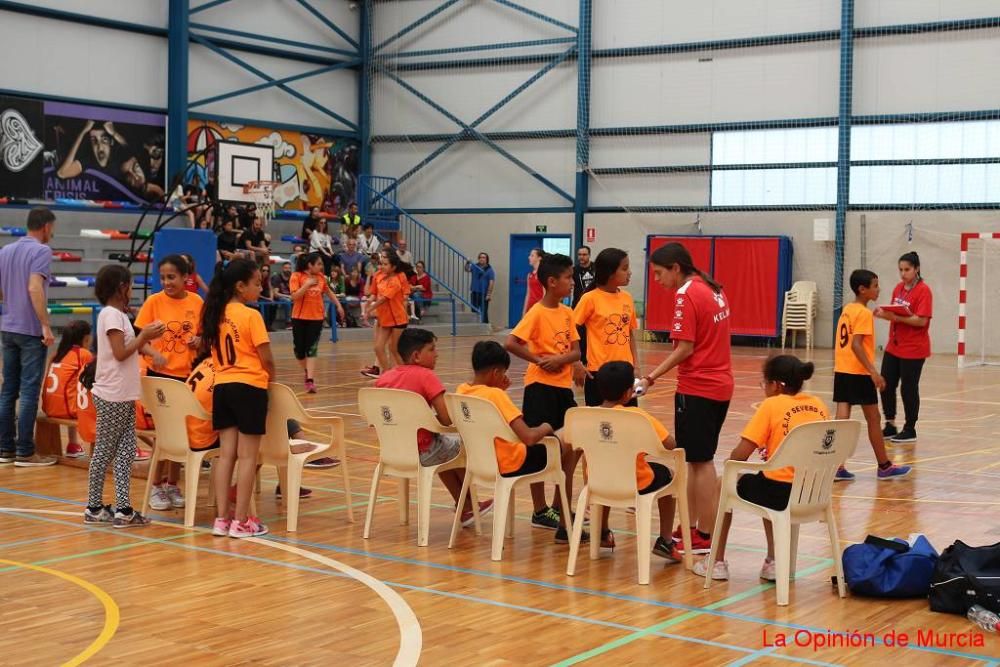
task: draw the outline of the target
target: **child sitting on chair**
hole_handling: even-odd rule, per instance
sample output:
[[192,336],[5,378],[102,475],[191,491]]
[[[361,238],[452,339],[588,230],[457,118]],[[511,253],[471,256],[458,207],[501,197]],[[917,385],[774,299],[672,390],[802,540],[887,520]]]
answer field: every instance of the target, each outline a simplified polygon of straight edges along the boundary
[[[452,422],[444,398],[445,388],[434,371],[438,354],[436,347],[436,337],[432,332],[421,329],[405,329],[399,334],[398,353],[402,360],[401,364],[381,373],[375,384],[376,388],[384,388],[405,390],[421,395],[436,414],[438,421],[445,426],[450,426]],[[421,466],[440,465],[457,457],[461,451],[461,438],[456,434],[450,433],[436,434],[421,428],[417,433],[417,444]],[[450,469],[437,474],[457,504],[464,480],[464,469]],[[474,518],[471,502],[467,497],[461,518],[463,526],[472,525]],[[480,502],[480,515],[491,510],[493,503],[492,499]]]
[[[652,426],[658,439],[665,449],[672,450],[677,446],[675,440],[661,422],[641,408],[628,406],[634,395],[634,368],[631,363],[624,361],[610,361],[601,366],[594,377],[603,402],[601,407],[624,410],[640,414],[647,419]],[[660,531],[651,553],[672,562],[678,562],[682,559],[674,547],[671,537],[675,500],[673,496],[666,495],[657,500],[659,513]],[[671,471],[664,465],[656,462],[647,462],[645,453],[636,456],[636,476],[638,493],[643,495],[660,490],[672,481]],[[603,507],[602,547],[614,547],[614,537],[608,526],[609,507]]]
[[[762,386],[767,397],[760,405],[741,435],[741,440],[730,456],[730,460],[746,461],[755,450],[760,450],[765,461],[773,457],[790,431],[801,424],[830,419],[825,404],[817,398],[801,391],[804,382],[812,377],[814,370],[813,363],[804,363],[792,355],[779,355],[769,359],[764,363]],[[778,511],[784,510],[788,506],[794,475],[794,467],[740,475],[737,484],[737,493],[742,500]],[[713,580],[727,580],[730,574],[724,552],[733,514],[727,513],[723,518],[712,575]],[[760,579],[775,581],[774,544],[772,523],[765,519],[764,526],[767,543],[767,555],[760,571]],[[704,577],[708,566],[707,557],[695,563],[693,573]],[[718,486],[722,494],[722,479]]]

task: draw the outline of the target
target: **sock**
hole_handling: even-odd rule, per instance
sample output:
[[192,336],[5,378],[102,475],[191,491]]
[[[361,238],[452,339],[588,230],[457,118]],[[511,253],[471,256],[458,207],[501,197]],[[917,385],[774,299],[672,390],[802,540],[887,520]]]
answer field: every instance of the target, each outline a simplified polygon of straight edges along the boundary
[[127,507],[119,508],[118,507],[117,512],[122,514],[126,516],[131,516],[133,513],[133,508],[130,506]]
[[87,509],[93,514],[100,512],[103,507],[102,505],[94,506],[90,506],[88,505]]
[[883,463],[879,463],[878,466],[880,470],[885,470],[891,467],[892,463],[891,461],[887,461]]

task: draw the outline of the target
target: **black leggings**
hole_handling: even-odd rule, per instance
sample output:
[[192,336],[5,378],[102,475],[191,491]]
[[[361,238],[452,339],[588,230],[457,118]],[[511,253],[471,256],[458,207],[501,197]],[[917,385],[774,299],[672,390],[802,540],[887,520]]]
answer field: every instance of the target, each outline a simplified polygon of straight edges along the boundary
[[896,416],[896,387],[901,384],[901,392],[905,415],[905,421],[904,428],[914,429],[918,418],[920,402],[919,391],[919,382],[925,359],[905,359],[897,357],[889,352],[884,352],[881,371],[886,383],[886,387],[881,393],[882,406],[885,419],[892,422]]
[[484,293],[475,292],[471,292],[471,302],[473,307],[481,309],[483,323],[489,323],[489,310],[490,300],[485,298]]
[[310,357],[316,357],[318,353],[318,344],[322,335],[323,320],[315,320],[293,319],[292,322],[293,344],[293,352],[296,359],[301,360]]

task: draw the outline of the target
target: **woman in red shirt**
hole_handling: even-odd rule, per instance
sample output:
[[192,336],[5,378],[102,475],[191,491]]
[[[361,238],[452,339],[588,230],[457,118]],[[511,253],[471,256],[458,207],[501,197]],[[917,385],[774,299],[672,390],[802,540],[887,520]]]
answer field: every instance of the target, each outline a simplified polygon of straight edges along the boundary
[[[640,380],[643,391],[674,367],[678,367],[675,401],[675,434],[677,445],[685,450],[690,474],[692,527],[692,553],[708,553],[717,509],[717,477],[713,460],[734,388],[730,341],[730,306],[721,286],[695,266],[688,250],[680,243],[669,243],[653,252],[650,261],[656,281],[666,290],[676,290],[674,298],[674,319],[670,334],[675,348],[658,367]],[[680,540],[678,530],[674,535],[675,542]]]
[[408,279],[413,289],[411,296],[414,308],[414,315],[419,320],[422,315],[422,306],[429,303],[433,297],[430,277],[426,272],[425,263],[422,261],[417,261],[415,265],[415,273]]
[[[874,316],[890,321],[889,337],[883,357],[881,373],[887,383],[881,394],[883,411],[886,422],[883,432],[883,436],[897,443],[913,443],[917,438],[915,430],[919,409],[919,381],[924,363],[931,353],[929,333],[929,326],[932,315],[933,296],[931,291],[920,275],[920,261],[917,252],[908,252],[900,257],[898,264],[901,281],[893,290],[891,303],[909,308],[910,315],[897,315],[877,308]],[[900,382],[905,418],[903,429],[898,432],[894,422],[896,414],[896,389]]]
[[537,276],[538,267],[545,253],[541,248],[534,248],[529,254],[529,263],[533,270],[527,275],[527,287],[522,315],[526,314],[533,305],[541,300],[544,292],[543,287]]

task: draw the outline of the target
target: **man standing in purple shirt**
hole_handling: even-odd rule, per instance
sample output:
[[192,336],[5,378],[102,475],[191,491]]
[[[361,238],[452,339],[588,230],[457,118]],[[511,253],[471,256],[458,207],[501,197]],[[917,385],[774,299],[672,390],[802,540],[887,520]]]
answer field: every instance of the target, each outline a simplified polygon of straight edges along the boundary
[[[56,457],[36,455],[33,435],[47,349],[54,341],[47,310],[47,288],[50,277],[51,251],[47,244],[52,239],[55,216],[48,208],[40,207],[30,211],[27,222],[27,235],[0,249],[0,293],[4,306],[0,327],[3,359],[3,383],[0,389],[0,464],[14,463],[16,467],[32,467],[53,465]],[[20,404],[16,419],[14,410],[20,396]]]

